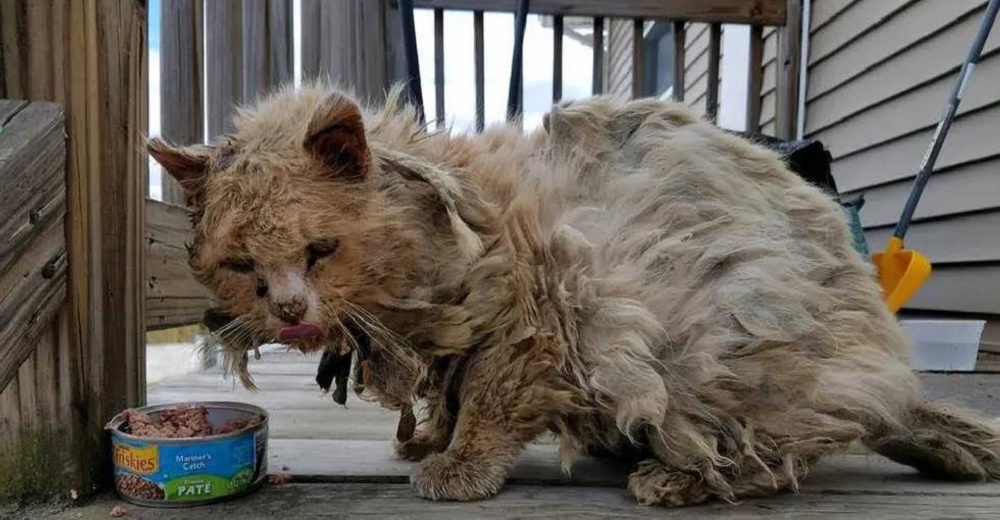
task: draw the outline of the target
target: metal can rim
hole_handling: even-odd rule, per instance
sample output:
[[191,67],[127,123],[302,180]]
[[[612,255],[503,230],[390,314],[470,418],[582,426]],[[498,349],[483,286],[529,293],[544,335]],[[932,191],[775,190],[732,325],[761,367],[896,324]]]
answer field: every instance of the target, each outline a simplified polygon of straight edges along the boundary
[[207,408],[229,409],[258,414],[263,418],[260,423],[237,431],[224,434],[199,437],[164,438],[158,437],[142,437],[123,432],[120,428],[125,421],[124,412],[118,414],[111,419],[105,427],[113,436],[128,440],[148,443],[165,444],[184,444],[194,442],[201,442],[212,441],[230,438],[246,434],[257,430],[268,425],[270,415],[263,408],[247,403],[228,401],[188,401],[184,402],[169,403],[132,408],[129,409],[144,413],[151,413],[188,406],[203,406]]

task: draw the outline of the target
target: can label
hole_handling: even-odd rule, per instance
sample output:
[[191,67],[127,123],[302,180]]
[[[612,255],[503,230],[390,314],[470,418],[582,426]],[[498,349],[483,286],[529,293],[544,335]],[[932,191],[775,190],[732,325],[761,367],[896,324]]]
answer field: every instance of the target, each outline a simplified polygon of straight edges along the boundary
[[139,500],[183,502],[190,501],[202,501],[233,494],[248,489],[259,475],[263,474],[266,458],[264,451],[266,433],[247,432],[240,435],[217,440],[200,440],[196,442],[180,444],[161,444],[118,438],[113,441],[116,486],[122,494]]

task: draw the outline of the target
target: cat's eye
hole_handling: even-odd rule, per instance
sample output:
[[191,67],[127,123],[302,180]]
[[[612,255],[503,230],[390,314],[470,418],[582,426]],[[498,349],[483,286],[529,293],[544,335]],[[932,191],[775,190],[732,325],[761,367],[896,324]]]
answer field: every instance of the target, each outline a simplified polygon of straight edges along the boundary
[[307,260],[307,269],[311,270],[319,259],[333,255],[337,250],[339,246],[339,240],[334,238],[315,241],[307,246],[306,252]]
[[231,271],[242,273],[252,272],[255,267],[254,260],[247,258],[230,258],[220,263],[220,266]]

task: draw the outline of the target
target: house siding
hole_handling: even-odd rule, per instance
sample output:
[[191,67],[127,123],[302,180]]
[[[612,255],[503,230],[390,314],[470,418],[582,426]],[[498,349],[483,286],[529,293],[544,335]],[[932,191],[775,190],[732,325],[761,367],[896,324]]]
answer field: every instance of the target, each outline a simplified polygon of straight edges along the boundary
[[[931,139],[960,66],[978,26],[987,2],[983,0],[920,1],[916,0],[814,0],[810,44],[805,136],[825,143],[834,158],[832,170],[841,191],[847,195],[864,194],[866,202],[861,214],[871,248],[881,250],[902,210],[915,173]],[[908,247],[928,254],[934,266],[933,275],[908,306],[909,311],[954,312],[1000,316],[1000,137],[1000,31],[993,30],[936,165],[935,172],[922,197],[906,239]],[[762,89],[762,100],[766,102],[767,86]]]
[[777,59],[779,38],[779,31],[773,27],[767,27],[762,30],[763,43],[761,81],[760,126],[757,130],[766,135],[772,136],[776,135],[776,114],[778,67]]
[[[706,114],[709,42],[709,23],[685,23],[686,41],[684,56],[685,74],[685,92],[684,101],[700,115]],[[605,76],[607,93],[626,98],[632,97],[632,46],[633,28],[631,20],[614,20],[609,24],[608,67]],[[720,71],[725,56],[720,54]],[[719,80],[721,86],[721,74]]]
[[633,26],[632,20],[620,19],[612,19],[608,25],[608,47],[605,79],[606,93],[625,99],[631,98],[633,89],[633,67],[632,50]]
[[[685,23],[686,30],[684,59],[685,69],[685,87],[684,102],[695,110],[700,116],[707,113],[708,72],[710,32],[708,23]],[[719,70],[723,69],[724,56],[720,51]],[[719,81],[721,90],[722,79],[720,74]]]

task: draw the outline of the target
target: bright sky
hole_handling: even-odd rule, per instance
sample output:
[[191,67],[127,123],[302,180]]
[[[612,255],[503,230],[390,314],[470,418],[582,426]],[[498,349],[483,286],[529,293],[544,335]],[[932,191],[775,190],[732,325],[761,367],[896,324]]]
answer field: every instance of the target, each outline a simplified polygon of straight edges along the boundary
[[[474,50],[473,17],[471,12],[445,11],[445,93],[446,121],[457,131],[473,130],[475,122]],[[532,129],[541,123],[542,116],[551,104],[553,39],[551,29],[542,27],[540,16],[528,16],[524,47],[524,115],[525,129]],[[513,14],[485,13],[484,18],[485,64],[485,115],[487,123],[504,121],[513,44]],[[563,38],[563,99],[581,98],[589,95],[592,81],[592,50],[567,36]],[[416,10],[415,17],[425,111],[431,118],[435,113],[433,12],[429,10]],[[160,135],[159,63],[160,15],[160,0],[150,0],[148,5],[149,19],[149,131],[151,136]],[[150,198],[161,199],[159,166],[150,160]],[[299,62],[299,0],[293,0],[296,66]]]

